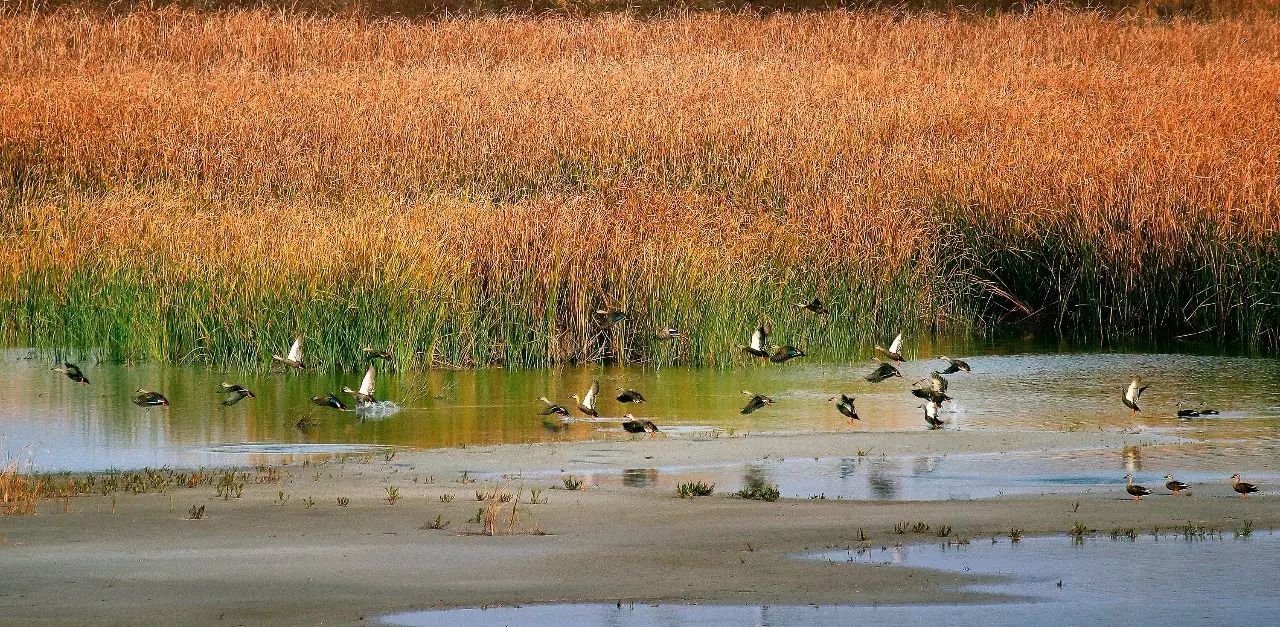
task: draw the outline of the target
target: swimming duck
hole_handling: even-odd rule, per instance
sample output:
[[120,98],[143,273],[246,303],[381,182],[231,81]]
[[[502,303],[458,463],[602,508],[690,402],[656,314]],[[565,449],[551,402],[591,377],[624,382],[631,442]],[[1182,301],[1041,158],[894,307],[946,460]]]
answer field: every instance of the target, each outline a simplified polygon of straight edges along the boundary
[[77,365],[70,363],[65,363],[60,367],[52,368],[52,371],[64,374],[71,380],[76,383],[86,384],[90,383]]
[[241,385],[223,382],[219,385],[224,390],[225,397],[221,404],[225,406],[231,406],[236,404],[245,398],[255,398],[255,394],[251,391]]
[[854,402],[855,398],[841,393],[839,400],[836,404],[837,411],[851,420],[860,420],[860,419],[856,412]]
[[630,389],[618,388],[616,389],[620,392],[616,398],[619,403],[642,403],[646,402],[645,397],[638,391]]
[[766,326],[760,325],[753,333],[750,337],[748,345],[740,347],[745,351],[751,355],[759,358],[766,359],[770,357],[768,338],[770,333]]
[[871,373],[866,376],[865,380],[872,383],[880,383],[891,377],[902,377],[901,372],[891,364],[887,363],[882,363]]
[[742,394],[752,397],[740,413],[746,415],[751,413],[768,405],[772,405],[774,402],[773,398],[743,390]]
[[929,402],[921,406],[924,410],[924,417],[926,424],[929,429],[939,429],[944,425],[944,421],[939,417],[940,405],[934,402]]
[[1166,484],[1166,488],[1170,490],[1176,497],[1183,490],[1190,489],[1189,485],[1174,479],[1173,475],[1169,474],[1165,476]]
[[1241,480],[1241,475],[1237,473],[1232,476],[1233,484],[1233,490],[1239,494],[1243,498],[1247,498],[1248,494],[1259,492],[1259,489],[1254,484],[1243,482]]
[[616,309],[608,307],[604,307],[595,311],[592,315],[592,317],[598,327],[602,329],[608,329],[620,322],[630,320],[629,316],[626,312]]
[[548,415],[556,414],[565,417],[569,417],[570,413],[566,408],[551,401],[544,396],[539,398],[547,407],[538,415],[550,416]]
[[655,334],[655,339],[667,341],[681,338],[681,333],[678,328],[668,327],[670,328],[659,329]]
[[599,391],[599,386],[598,381],[594,381],[589,389],[581,399],[576,394],[571,397],[578,403],[578,409],[584,414],[591,417],[599,417],[596,407],[596,397]]
[[903,340],[902,333],[898,333],[887,350],[878,344],[874,346],[877,356],[883,361],[900,362],[904,361],[901,351]]
[[658,428],[652,421],[646,420],[636,420],[632,414],[629,413],[624,415],[625,420],[621,425],[624,430],[629,433],[655,433],[660,432]]
[[137,405],[145,407],[150,406],[167,406],[170,404],[167,398],[158,392],[154,392],[139,388],[133,397],[132,402]]
[[347,394],[352,395],[359,403],[370,404],[376,402],[375,396],[376,380],[376,370],[374,365],[370,364],[367,369],[359,389],[355,390],[343,385],[342,391]]
[[348,410],[347,406],[341,402],[339,398],[334,393],[326,393],[328,394],[315,396],[311,398],[311,402],[318,406],[331,408],[337,410]]
[[769,360],[774,363],[784,363],[794,358],[808,356],[805,352],[793,346],[785,345],[776,348],[770,356]]
[[927,400],[931,403],[940,405],[945,402],[954,400],[952,398],[943,393],[930,388],[915,388],[910,392],[915,396]]
[[367,345],[362,351],[366,357],[367,360],[371,361],[379,359],[390,362],[394,358],[387,350],[375,349]]
[[1176,413],[1177,417],[1182,418],[1191,418],[1209,415],[1218,415],[1219,411],[1212,409],[1182,409],[1183,404],[1180,400],[1176,405],[1178,409]]
[[1125,392],[1122,399],[1124,404],[1132,410],[1132,415],[1136,416],[1140,409],[1137,403],[1143,391],[1150,386],[1142,385],[1141,377],[1137,377],[1130,383]]
[[302,348],[304,340],[303,336],[298,336],[291,346],[286,356],[273,355],[273,360],[278,361],[286,366],[301,370],[306,368],[302,361]]
[[1132,474],[1126,475],[1127,483],[1126,491],[1133,497],[1135,501],[1140,501],[1142,496],[1153,494],[1148,488],[1133,483],[1133,478]]
[[798,308],[809,311],[817,315],[824,316],[829,315],[829,311],[820,300],[816,296],[813,300],[807,303],[799,303],[794,305]]
[[941,374],[954,374],[962,371],[967,373],[971,372],[971,368],[965,361],[958,359],[950,358],[946,356],[940,356],[939,359],[949,362],[949,366],[943,370]]

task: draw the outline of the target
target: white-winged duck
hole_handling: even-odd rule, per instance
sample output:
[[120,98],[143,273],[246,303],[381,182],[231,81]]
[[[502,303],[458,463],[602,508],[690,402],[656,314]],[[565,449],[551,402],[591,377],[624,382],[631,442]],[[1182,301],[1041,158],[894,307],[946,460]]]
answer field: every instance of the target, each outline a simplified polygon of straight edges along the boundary
[[599,385],[598,381],[594,381],[583,397],[579,398],[576,394],[571,397],[578,403],[578,409],[585,415],[592,417],[599,417],[596,407],[596,400],[599,390]]
[[302,358],[302,348],[304,340],[304,336],[297,336],[292,344],[286,356],[273,355],[273,360],[277,361],[288,367],[300,370],[305,368]]
[[71,363],[65,363],[60,367],[55,367],[51,371],[62,373],[75,383],[89,384],[90,382],[84,375],[80,368],[76,365]]

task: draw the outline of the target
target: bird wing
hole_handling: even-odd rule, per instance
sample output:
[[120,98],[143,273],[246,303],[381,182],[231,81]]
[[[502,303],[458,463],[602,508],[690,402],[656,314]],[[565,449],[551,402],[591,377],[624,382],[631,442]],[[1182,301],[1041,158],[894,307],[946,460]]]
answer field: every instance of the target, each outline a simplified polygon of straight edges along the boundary
[[750,347],[755,350],[760,351],[765,351],[767,346],[768,334],[763,326],[759,326],[752,335],[750,341]]
[[889,353],[900,353],[902,346],[903,337],[901,332],[895,338],[891,344],[889,348]]
[[598,381],[593,381],[593,383],[583,398],[582,405],[591,409],[596,409],[596,400],[599,390],[599,385]]
[[1134,379],[1129,385],[1125,393],[1125,399],[1135,403],[1141,393],[1139,388],[1140,382],[1138,379]]
[[359,389],[360,395],[371,396],[374,394],[376,383],[376,371],[374,366],[370,365],[367,369]]
[[303,339],[300,335],[294,341],[287,355],[287,359],[297,362],[301,362]]

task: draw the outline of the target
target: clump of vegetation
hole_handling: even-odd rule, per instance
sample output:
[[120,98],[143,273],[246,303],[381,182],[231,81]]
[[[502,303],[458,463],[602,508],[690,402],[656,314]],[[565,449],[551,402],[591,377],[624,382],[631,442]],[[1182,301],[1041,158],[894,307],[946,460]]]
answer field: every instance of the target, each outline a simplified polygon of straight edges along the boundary
[[530,491],[530,495],[529,504],[546,504],[548,501],[547,497],[542,497],[542,490],[538,488],[532,488]]
[[200,520],[206,518],[206,506],[202,505],[197,506],[193,504],[188,513],[188,519],[193,520]]
[[772,502],[780,499],[780,491],[777,486],[761,480],[752,480],[748,482],[747,486],[735,493],[739,498]]
[[584,481],[574,476],[570,475],[562,478],[562,482],[565,489],[575,491],[585,489],[585,485]]
[[453,501],[455,497],[452,493],[446,493],[439,495],[438,500],[443,503],[449,503]]
[[1088,528],[1085,524],[1079,521],[1075,521],[1069,533],[1072,538],[1074,543],[1079,544],[1083,542],[1086,535],[1093,533],[1093,530]]
[[686,482],[679,484],[676,490],[677,495],[683,499],[691,499],[696,497],[713,495],[715,483],[710,484],[700,481],[695,482]]
[[1252,535],[1254,524],[1252,520],[1244,520],[1241,524],[1235,531],[1235,538],[1247,538]]
[[292,496],[282,490],[278,492],[276,504],[283,507]]
[[939,537],[945,538],[950,536],[952,532],[952,527],[949,525],[939,525],[936,530],[935,534]]
[[1021,541],[1024,531],[1019,528],[1012,528],[1010,531],[1009,536],[1012,543],[1018,543]]
[[442,514],[437,514],[436,518],[432,521],[428,521],[421,527],[422,529],[441,530],[446,529],[451,523],[451,521],[442,521]]
[[347,497],[337,497],[336,502],[339,507],[347,507],[350,503],[350,499]]
[[1110,536],[1112,540],[1123,539],[1127,539],[1131,541],[1135,541],[1139,534],[1137,529],[1132,527],[1125,528],[1115,528],[1110,531]]
[[310,509],[316,506],[316,502],[314,497],[308,497],[303,501],[304,509]]
[[399,489],[397,486],[386,486],[385,490],[387,494],[385,498],[389,505],[394,505],[401,497]]

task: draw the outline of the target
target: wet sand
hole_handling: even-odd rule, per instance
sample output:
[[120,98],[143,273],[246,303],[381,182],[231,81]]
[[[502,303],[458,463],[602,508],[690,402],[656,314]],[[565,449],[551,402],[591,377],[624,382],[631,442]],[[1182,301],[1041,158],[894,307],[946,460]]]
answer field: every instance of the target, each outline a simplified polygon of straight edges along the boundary
[[[0,517],[0,617],[19,622],[339,623],[416,609],[559,601],[645,601],[719,603],[899,603],[980,601],[986,597],[958,589],[977,578],[961,574],[867,565],[832,565],[792,558],[799,551],[859,545],[862,532],[871,546],[943,541],[934,535],[893,532],[900,521],[952,526],[951,539],[1004,539],[1014,527],[1028,535],[1066,533],[1077,520],[1094,529],[1178,527],[1191,523],[1228,530],[1248,519],[1260,530],[1280,526],[1280,501],[1266,495],[1240,500],[1225,482],[1198,487],[1193,497],[1152,496],[1134,504],[1118,484],[1113,494],[997,498],[975,501],[893,502],[808,500],[748,501],[721,494],[684,501],[666,489],[602,488],[568,491],[557,481],[510,483],[504,487],[523,490],[515,524],[510,526],[510,503],[501,505],[500,536],[478,534],[476,491],[496,484],[459,482],[462,473],[623,468],[856,454],[943,454],[1158,445],[1171,440],[1153,434],[1079,433],[914,432],[766,435],[715,438],[562,443],[401,452],[396,457],[283,467],[280,483],[246,484],[242,498],[223,501],[208,487],[114,498],[98,496],[71,499],[69,514],[60,502],[42,502],[37,516]],[[191,505],[205,505],[207,519],[186,520]],[[451,525],[443,530],[421,528],[438,515]],[[541,488],[545,504],[527,504],[531,488]],[[385,499],[390,485],[403,497],[392,506]]]

